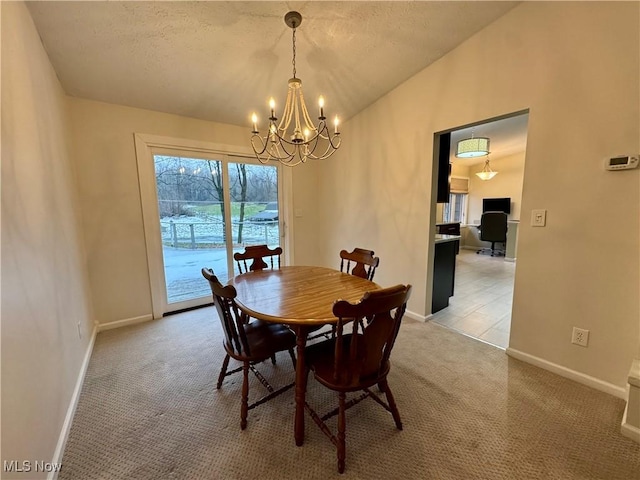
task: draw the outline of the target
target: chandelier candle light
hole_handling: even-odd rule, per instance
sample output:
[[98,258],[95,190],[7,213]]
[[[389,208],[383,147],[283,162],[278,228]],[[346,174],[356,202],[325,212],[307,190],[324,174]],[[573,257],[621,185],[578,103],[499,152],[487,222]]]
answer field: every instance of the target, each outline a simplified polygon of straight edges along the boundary
[[282,117],[278,124],[275,100],[270,98],[269,103],[270,113],[268,131],[261,137],[258,127],[258,116],[253,112],[251,119],[253,128],[251,142],[256,157],[262,164],[274,160],[288,166],[294,166],[305,162],[309,159],[325,159],[332,155],[340,146],[341,138],[338,130],[339,120],[337,114],[334,118],[333,133],[328,128],[324,111],[324,97],[320,96],[318,102],[319,115],[317,125],[313,124],[304,101],[302,89],[302,81],[296,77],[296,29],[303,19],[300,13],[292,11],[286,14],[284,18],[285,23],[293,30],[292,38],[293,52],[293,77],[289,79],[287,97]]

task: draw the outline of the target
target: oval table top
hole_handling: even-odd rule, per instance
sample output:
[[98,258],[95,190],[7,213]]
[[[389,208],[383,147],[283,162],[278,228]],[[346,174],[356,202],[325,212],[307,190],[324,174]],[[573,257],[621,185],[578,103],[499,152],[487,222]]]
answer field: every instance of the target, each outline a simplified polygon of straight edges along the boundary
[[313,266],[285,266],[280,269],[249,272],[233,277],[228,283],[236,288],[237,293],[236,302],[241,309],[251,317],[266,321],[296,325],[319,325],[337,322],[332,312],[334,302],[339,299],[356,302],[368,291],[380,289],[374,282],[329,268]]

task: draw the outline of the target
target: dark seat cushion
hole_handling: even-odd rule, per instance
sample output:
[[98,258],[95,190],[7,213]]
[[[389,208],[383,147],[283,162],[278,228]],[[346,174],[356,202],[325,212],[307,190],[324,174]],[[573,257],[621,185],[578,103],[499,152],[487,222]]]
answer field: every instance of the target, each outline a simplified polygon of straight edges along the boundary
[[244,326],[244,328],[251,353],[251,360],[258,361],[271,357],[272,352],[287,350],[296,346],[296,338],[293,332],[284,325],[266,322],[258,320],[254,320]]
[[[379,371],[365,373],[361,371],[362,367],[359,361],[349,362],[350,354],[351,334],[342,336],[343,346],[343,363],[338,370],[339,372],[338,378],[335,378],[335,338],[311,345],[305,349],[305,361],[309,369],[313,371],[316,379],[326,387],[346,391],[354,391],[377,384],[388,373],[390,366],[388,360]],[[362,335],[358,335],[359,345],[363,347]]]

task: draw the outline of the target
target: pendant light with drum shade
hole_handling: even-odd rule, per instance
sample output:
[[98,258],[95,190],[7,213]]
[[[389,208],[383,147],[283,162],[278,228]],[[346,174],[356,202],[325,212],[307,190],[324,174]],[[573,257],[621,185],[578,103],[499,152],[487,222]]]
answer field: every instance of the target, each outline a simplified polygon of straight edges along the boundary
[[456,157],[461,158],[471,158],[489,155],[489,148],[490,140],[486,137],[474,137],[472,131],[471,138],[460,140],[457,144]]
[[482,171],[475,173],[479,178],[484,181],[492,179],[498,173],[492,170],[489,163],[489,151],[490,139],[486,137],[474,137],[473,130],[470,138],[460,140],[457,144],[456,153],[456,157],[461,158],[474,158],[483,156],[487,157]]

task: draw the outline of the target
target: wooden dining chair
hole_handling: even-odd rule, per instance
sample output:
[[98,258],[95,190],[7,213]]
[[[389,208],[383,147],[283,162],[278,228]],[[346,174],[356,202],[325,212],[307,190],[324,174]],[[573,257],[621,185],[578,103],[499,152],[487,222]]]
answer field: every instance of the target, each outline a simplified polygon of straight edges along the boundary
[[366,279],[372,281],[375,274],[375,271],[379,264],[379,258],[374,256],[374,251],[360,248],[355,248],[351,253],[343,249],[340,253],[341,260],[340,269],[343,272],[352,274]]
[[[340,271],[354,275],[372,281],[375,274],[375,271],[379,264],[379,258],[374,256],[374,251],[355,247],[352,253],[345,250],[341,250],[340,255],[341,260],[340,267]],[[321,326],[313,330],[321,330],[307,338],[311,341],[322,337],[329,338],[335,335],[335,325],[328,329]]]
[[[337,447],[338,471],[344,473],[346,453],[346,410],[369,396],[390,412],[398,429],[402,430],[400,415],[387,381],[390,365],[389,358],[400,327],[401,322],[411,290],[411,285],[398,285],[389,288],[367,292],[359,303],[352,304],[341,299],[334,304],[333,313],[338,319],[335,338],[309,346],[306,351],[306,376],[311,370],[316,380],[327,388],[338,393],[338,408],[324,415],[319,415],[306,401],[305,408],[313,420]],[[338,414],[337,435],[326,425],[325,421]],[[376,385],[386,395],[386,403],[370,389]],[[364,391],[361,395],[346,401],[346,393]],[[365,317],[369,319],[369,323],[360,321]],[[344,332],[351,329],[351,333]]]
[[267,268],[274,269],[280,269],[280,257],[283,252],[282,247],[277,247],[273,249],[270,248],[266,245],[255,245],[253,246],[246,246],[244,252],[236,252],[234,255],[238,268],[240,274],[250,271],[262,270]]
[[[240,311],[235,301],[236,291],[232,285],[223,286],[210,268],[202,268],[202,275],[208,280],[212,293],[215,306],[225,335],[223,345],[226,352],[225,358],[218,378],[217,389],[221,388],[224,378],[229,375],[242,371],[243,377],[241,407],[241,429],[246,429],[248,411],[286,391],[293,386],[294,382],[275,390],[261,373],[255,368],[255,364],[259,363],[269,358],[274,358],[275,354],[281,351],[288,351],[295,371],[296,365],[296,360],[293,349],[296,345],[296,337],[288,328],[283,325],[256,320],[248,322],[245,315]],[[270,393],[249,405],[248,401],[248,373],[251,370]],[[242,366],[234,370],[227,372],[230,358],[242,362]]]

